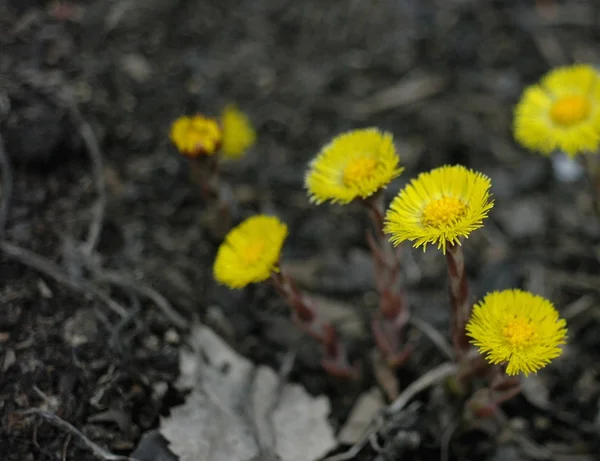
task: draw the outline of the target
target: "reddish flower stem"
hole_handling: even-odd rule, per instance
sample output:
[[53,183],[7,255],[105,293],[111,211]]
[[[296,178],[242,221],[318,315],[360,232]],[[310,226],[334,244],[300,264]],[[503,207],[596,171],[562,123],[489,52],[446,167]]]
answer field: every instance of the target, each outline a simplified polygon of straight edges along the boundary
[[405,293],[401,286],[400,275],[400,253],[386,237],[383,231],[384,225],[384,209],[383,194],[379,192],[363,201],[368,210],[375,233],[367,232],[367,240],[373,256],[375,285],[379,295],[379,308],[372,320],[372,329],[377,346],[390,366],[396,367],[402,364],[409,356],[413,347],[403,344],[404,333],[410,316]]
[[600,152],[587,152],[580,156],[587,175],[590,186],[593,203],[594,212],[600,221]]
[[300,328],[321,343],[323,350],[322,366],[330,375],[347,378],[355,378],[358,370],[349,364],[345,347],[338,337],[335,327],[320,317],[318,311],[314,305],[298,288],[292,279],[281,272],[274,272],[270,279],[275,288],[288,303],[292,310],[294,320]]
[[195,184],[199,185],[202,198],[209,204],[216,204],[217,212],[218,234],[225,234],[231,227],[231,204],[226,197],[227,194],[223,194],[220,179],[219,157],[218,152],[210,156],[202,155],[190,160],[190,177]]
[[461,357],[470,347],[466,332],[466,326],[470,317],[472,306],[468,278],[465,272],[464,261],[464,254],[460,244],[451,244],[446,246],[446,257],[448,270],[449,284],[449,293],[451,309],[450,333],[457,357]]
[[476,416],[481,417],[488,417],[495,413],[500,405],[518,395],[521,391],[520,378],[506,375],[504,370],[504,366],[492,366],[489,386],[486,390],[487,396],[484,395],[483,400],[472,397],[470,404]]

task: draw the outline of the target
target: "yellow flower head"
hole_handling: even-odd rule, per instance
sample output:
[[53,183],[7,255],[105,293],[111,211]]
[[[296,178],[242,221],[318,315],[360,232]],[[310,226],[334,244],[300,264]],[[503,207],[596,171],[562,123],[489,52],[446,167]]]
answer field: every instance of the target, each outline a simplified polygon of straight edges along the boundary
[[490,193],[490,179],[484,175],[470,170],[460,165],[454,166],[443,166],[421,174],[402,190],[393,200],[385,216],[384,232],[391,235],[390,240],[395,246],[406,240],[412,241],[415,247],[423,246],[425,251],[427,244],[434,244],[445,253],[447,244],[460,244],[460,237],[467,237],[474,230],[483,226],[483,220],[493,205]]
[[547,155],[558,149],[572,156],[588,151],[595,152],[600,146],[600,75],[591,65],[576,65],[556,69],[550,72],[537,84],[531,86],[526,89],[515,109],[514,126],[515,139],[526,148]]
[[287,226],[275,217],[263,215],[257,215],[247,219],[231,230],[226,236],[224,241],[219,247],[213,269],[214,278],[220,283],[234,289],[244,287],[249,284],[263,281],[269,278],[273,272],[277,272],[281,249],[287,234]]
[[472,338],[472,342],[491,364],[507,363],[506,373],[513,376],[522,371],[525,375],[536,372],[562,353],[560,345],[565,344],[567,331],[565,320],[560,318],[552,303],[540,296],[516,289],[489,293],[474,309],[471,318],[466,327],[468,335]]
[[222,155],[227,158],[236,159],[242,156],[256,141],[256,134],[251,124],[246,116],[233,105],[229,105],[225,107],[221,116],[221,123],[223,132],[223,136],[221,148]]
[[368,128],[347,132],[336,137],[320,151],[310,164],[305,180],[305,186],[313,203],[320,204],[329,200],[334,203],[346,204],[359,197],[367,198],[385,186],[402,172],[403,168],[398,167],[399,159],[394,147],[392,135],[374,128]]
[[222,132],[217,120],[200,115],[196,115],[191,117],[183,116],[175,120],[171,127],[170,138],[181,154],[193,158],[203,155],[212,155],[217,151],[221,143],[222,137]]

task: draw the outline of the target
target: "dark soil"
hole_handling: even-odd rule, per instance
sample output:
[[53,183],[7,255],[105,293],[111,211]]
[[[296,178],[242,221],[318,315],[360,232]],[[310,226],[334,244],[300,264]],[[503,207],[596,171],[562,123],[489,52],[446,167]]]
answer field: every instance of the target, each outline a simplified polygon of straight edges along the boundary
[[[341,383],[321,372],[317,348],[305,337],[298,343],[284,304],[265,286],[235,293],[214,284],[210,268],[219,240],[211,224],[211,212],[190,176],[188,163],[177,154],[166,136],[172,119],[190,112],[216,113],[233,100],[249,115],[259,132],[257,147],[241,162],[223,165],[223,175],[239,203],[235,221],[259,211],[277,213],[291,228],[283,259],[305,290],[345,302],[367,323],[374,291],[364,236],[369,223],[360,207],[311,206],[302,187],[304,169],[320,146],[342,130],[373,125],[394,132],[406,172],[387,189],[390,197],[416,173],[446,163],[461,163],[491,175],[497,203],[484,229],[474,234],[465,245],[469,272],[477,297],[492,289],[522,286],[551,298],[569,320],[569,341],[562,358],[540,373],[537,389],[504,405],[509,425],[525,437],[519,443],[481,425],[456,431],[446,452],[451,460],[597,459],[600,344],[598,306],[600,294],[600,230],[584,178],[562,183],[550,160],[524,152],[513,142],[510,130],[513,107],[523,88],[554,66],[580,61],[598,64],[600,6],[594,1],[389,0],[324,2],[320,0],[132,0],[61,2],[10,0],[0,3],[0,123],[13,178],[0,267],[0,456],[4,460],[91,460],[95,457],[61,430],[21,412],[35,406],[50,410],[114,453],[130,454],[143,434],[186,397],[173,387],[178,374],[178,351],[186,342],[186,323],[198,318],[208,323],[253,361],[278,367],[289,348],[299,348],[291,378],[315,393],[325,393],[332,399],[334,428],[342,425],[358,395],[375,383],[365,352],[373,345],[367,333],[349,339],[351,355],[363,365],[366,377],[357,384]],[[440,253],[407,250],[406,283],[414,312],[444,332],[447,328],[445,265]],[[449,410],[427,392],[411,426],[422,441],[402,459],[430,460],[439,458]],[[89,123],[102,149],[107,200],[99,243],[90,255],[82,251],[98,195],[88,144],[82,136],[82,123]],[[426,338],[411,333],[418,350],[397,375],[402,388],[445,359]],[[175,316],[166,315],[149,296],[113,279],[151,286],[174,306]],[[15,257],[14,245],[32,251],[54,265],[45,273]],[[125,310],[118,314],[89,289],[101,289]],[[359,459],[376,459],[373,447],[366,447]],[[4,169],[1,196],[9,193]],[[530,397],[547,393],[545,404]],[[391,445],[388,459],[401,456]]]

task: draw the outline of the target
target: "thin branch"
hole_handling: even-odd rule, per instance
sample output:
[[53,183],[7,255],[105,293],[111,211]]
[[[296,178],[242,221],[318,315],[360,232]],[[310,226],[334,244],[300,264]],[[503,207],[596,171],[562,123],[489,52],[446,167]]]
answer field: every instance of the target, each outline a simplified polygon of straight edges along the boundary
[[75,281],[70,279],[57,264],[37,254],[6,241],[0,242],[0,249],[6,255],[33,269],[78,292],[88,294],[103,302],[116,313],[121,317],[127,317],[128,313],[127,309],[115,301],[106,293],[87,280],[79,280]]
[[458,368],[458,364],[451,362],[446,362],[430,370],[412,383],[389,405],[386,411],[388,413],[395,413],[401,411],[415,395],[432,386],[448,378],[457,372]]
[[82,116],[78,108],[72,93],[66,85],[49,83],[38,74],[28,70],[19,70],[19,77],[41,95],[49,100],[59,108],[68,110],[69,115],[76,126],[89,154],[92,165],[95,187],[98,197],[94,206],[92,219],[89,226],[87,238],[82,248],[85,253],[90,254],[95,248],[99,239],[104,219],[107,199],[102,153],[91,126]]
[[135,458],[125,456],[115,455],[101,447],[87,437],[80,431],[70,423],[62,419],[52,412],[45,411],[40,409],[33,408],[28,410],[23,411],[23,415],[36,415],[42,418],[56,427],[66,432],[70,435],[77,437],[95,456],[105,461],[140,461]]
[[152,300],[163,313],[174,325],[183,330],[189,329],[189,321],[176,311],[170,303],[162,294],[150,287],[141,283],[135,281],[117,272],[96,270],[95,276],[97,280],[107,282],[125,288],[132,290]]
[[90,223],[86,240],[82,247],[83,252],[89,255],[93,252],[99,241],[105,215],[107,198],[103,156],[93,131],[89,123],[83,118],[76,105],[72,104],[70,107],[70,113],[73,120],[77,125],[80,135],[84,142],[92,164],[94,182],[97,195],[97,200],[93,208],[92,219]]
[[447,342],[443,335],[429,323],[424,320],[418,318],[413,315],[409,320],[409,324],[410,323],[428,337],[448,359],[453,360],[455,359],[455,355],[451,345]]
[[4,143],[0,134],[0,166],[2,170],[2,195],[0,203],[0,239],[4,239],[8,217],[10,209],[10,205],[12,197],[13,181],[13,177],[11,164],[5,149]]

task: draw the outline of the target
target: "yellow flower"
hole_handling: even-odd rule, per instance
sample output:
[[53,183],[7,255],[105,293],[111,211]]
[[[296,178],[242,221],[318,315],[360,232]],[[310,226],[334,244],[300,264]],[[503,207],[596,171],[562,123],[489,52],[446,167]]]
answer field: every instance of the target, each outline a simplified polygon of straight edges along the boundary
[[229,105],[225,107],[221,116],[221,123],[223,132],[223,136],[221,148],[222,155],[227,158],[236,159],[242,156],[246,150],[250,148],[256,141],[256,134],[251,124],[246,116],[233,105]]
[[507,363],[506,373],[511,376],[522,372],[526,375],[535,372],[545,366],[553,359],[561,355],[562,350],[559,346],[566,343],[566,321],[560,318],[552,303],[540,296],[516,289],[489,293],[474,309],[471,318],[466,327],[467,333],[474,339],[470,342],[475,345],[491,364]]
[[484,175],[470,170],[460,165],[454,166],[443,166],[421,174],[402,190],[393,200],[385,216],[384,232],[391,235],[390,240],[395,246],[406,240],[412,241],[415,247],[423,246],[425,251],[427,244],[434,244],[445,253],[447,244],[460,244],[460,237],[467,237],[474,230],[483,226],[483,221],[494,204],[490,195],[490,179]]
[[191,117],[183,116],[175,120],[171,127],[170,138],[181,154],[190,157],[195,158],[202,155],[211,155],[215,153],[221,144],[222,132],[217,120],[200,115],[196,115]]
[[571,156],[587,152],[595,152],[600,146],[600,76],[593,66],[586,65],[576,65],[556,69],[548,73],[540,82],[527,88],[515,109],[514,126],[515,139],[526,148],[547,155],[558,149],[562,150]]
[[273,272],[277,272],[281,249],[287,234],[287,226],[276,218],[264,215],[257,215],[247,219],[231,230],[227,235],[223,243],[219,247],[213,269],[214,278],[220,283],[235,289],[244,287],[249,284],[263,281],[269,278]]
[[399,159],[394,147],[392,135],[374,128],[367,128],[344,133],[336,137],[320,151],[310,164],[305,180],[305,186],[312,202],[320,204],[329,200],[334,203],[346,204],[359,197],[367,198],[385,186],[402,172],[403,168],[398,167]]

